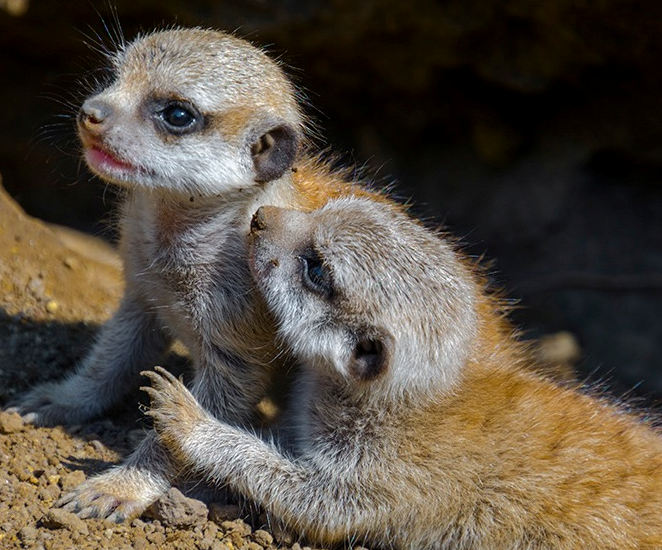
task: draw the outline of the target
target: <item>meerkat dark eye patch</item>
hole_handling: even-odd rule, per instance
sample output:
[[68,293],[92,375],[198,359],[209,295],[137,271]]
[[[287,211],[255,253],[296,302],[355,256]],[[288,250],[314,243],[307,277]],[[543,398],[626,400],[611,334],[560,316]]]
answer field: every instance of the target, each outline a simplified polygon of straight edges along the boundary
[[301,254],[299,257],[302,267],[302,283],[311,291],[329,300],[333,295],[333,283],[330,271],[320,255],[316,250],[310,249]]
[[251,144],[251,153],[255,169],[255,181],[262,183],[277,179],[293,166],[297,153],[299,142],[297,131],[287,125],[280,125],[262,134]]
[[390,334],[381,334],[377,330],[378,334],[367,336],[360,336],[352,352],[349,362],[349,372],[359,380],[367,382],[376,379],[388,369],[390,358],[390,353],[389,349],[392,345],[392,338]]

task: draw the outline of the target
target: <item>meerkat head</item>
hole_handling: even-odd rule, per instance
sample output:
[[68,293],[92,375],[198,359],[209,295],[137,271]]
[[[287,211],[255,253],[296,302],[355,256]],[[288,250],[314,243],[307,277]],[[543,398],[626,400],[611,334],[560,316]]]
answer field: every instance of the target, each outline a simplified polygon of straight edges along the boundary
[[79,111],[78,128],[88,166],[103,179],[122,185],[164,190],[191,195],[216,195],[230,189],[278,179],[291,168],[296,156],[302,131],[302,121],[293,87],[278,65],[263,52],[245,41],[220,32],[195,28],[168,30],[149,34],[121,47],[111,58],[113,77],[109,85],[86,100]]
[[252,219],[250,262],[253,275],[278,323],[281,336],[302,362],[338,375],[351,383],[382,385],[381,394],[438,391],[451,388],[469,357],[475,336],[477,316],[475,307],[476,287],[471,272],[463,263],[450,244],[392,205],[359,198],[344,198],[331,201],[322,209],[309,213],[272,207],[261,207]]

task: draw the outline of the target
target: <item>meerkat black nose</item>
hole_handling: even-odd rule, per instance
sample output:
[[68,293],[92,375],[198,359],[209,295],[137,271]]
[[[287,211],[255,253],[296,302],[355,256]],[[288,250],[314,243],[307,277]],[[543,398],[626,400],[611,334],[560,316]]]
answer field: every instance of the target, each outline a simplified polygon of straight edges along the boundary
[[250,230],[251,234],[255,234],[262,231],[266,229],[266,223],[264,209],[261,207],[256,211],[252,217],[250,226]]
[[106,121],[112,113],[112,109],[110,105],[98,99],[92,98],[84,102],[79,112],[79,122],[87,127],[99,125]]

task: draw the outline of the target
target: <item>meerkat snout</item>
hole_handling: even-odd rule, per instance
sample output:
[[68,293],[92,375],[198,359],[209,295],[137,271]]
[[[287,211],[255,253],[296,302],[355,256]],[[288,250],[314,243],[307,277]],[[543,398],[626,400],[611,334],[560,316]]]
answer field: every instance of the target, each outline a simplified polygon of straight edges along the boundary
[[[295,210],[267,205],[268,206],[261,206],[253,215],[251,220],[250,229],[251,236],[254,238],[262,237],[271,241],[282,241],[286,236],[295,237],[299,230],[306,225],[306,217],[300,212]],[[260,235],[265,232],[267,235]]]
[[[272,270],[281,265],[281,258],[285,260],[283,249],[297,246],[298,233],[297,229],[300,213],[287,209],[271,206],[262,206],[253,214],[250,225],[249,242],[250,243],[249,266],[254,273],[257,280],[268,277]],[[299,260],[290,258],[283,265],[287,273],[298,273]]]
[[261,207],[254,213],[251,219],[250,230],[251,235],[255,235],[262,231],[266,229],[267,225],[266,224],[264,207]]
[[97,98],[90,98],[84,102],[79,111],[78,116],[78,123],[81,129],[92,133],[97,132],[112,114],[113,110],[109,104]]

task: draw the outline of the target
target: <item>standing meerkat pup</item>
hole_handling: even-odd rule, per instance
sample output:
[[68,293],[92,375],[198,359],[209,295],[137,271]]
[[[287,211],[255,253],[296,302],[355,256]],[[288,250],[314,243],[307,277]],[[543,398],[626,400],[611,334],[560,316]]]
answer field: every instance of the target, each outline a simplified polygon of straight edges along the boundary
[[472,267],[444,240],[392,206],[350,197],[330,202],[318,211],[309,214],[272,207],[260,208],[253,220],[251,263],[253,274],[276,320],[280,336],[302,364],[297,396],[292,401],[293,449],[285,451],[210,415],[178,380],[161,369],[149,374],[153,421],[160,440],[184,465],[255,500],[271,516],[304,536],[327,545],[344,541],[397,549],[512,550],[662,549],[662,436],[638,418],[603,401],[559,385],[534,373]]
[[[25,419],[41,425],[74,424],[86,421],[113,407],[129,390],[138,386],[139,371],[155,364],[174,338],[181,340],[189,350],[193,366],[192,392],[214,414],[233,424],[246,425],[284,359],[275,346],[273,325],[258,293],[254,292],[245,254],[251,216],[260,205],[271,204],[304,209],[317,208],[332,196],[368,193],[300,154],[304,125],[294,89],[277,64],[255,46],[224,33],[200,29],[175,29],[144,35],[110,56],[112,82],[83,102],[77,121],[87,166],[102,179],[125,190],[120,224],[126,291],[118,311],[102,329],[95,344],[76,372],[61,382],[43,384],[22,397],[14,407]],[[169,488],[176,469],[153,436],[149,436],[124,464],[86,482],[59,503],[83,517],[105,517],[118,521],[138,514]]]

